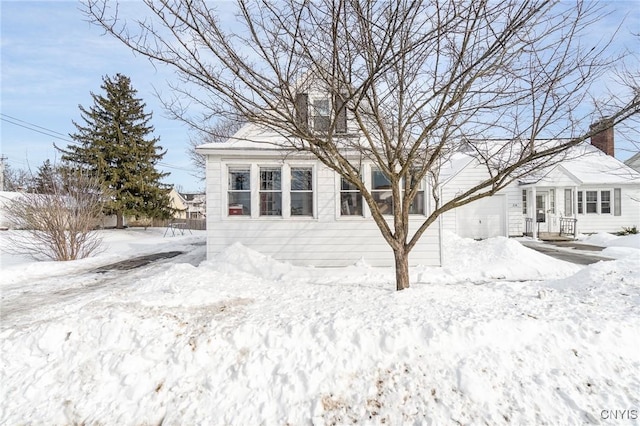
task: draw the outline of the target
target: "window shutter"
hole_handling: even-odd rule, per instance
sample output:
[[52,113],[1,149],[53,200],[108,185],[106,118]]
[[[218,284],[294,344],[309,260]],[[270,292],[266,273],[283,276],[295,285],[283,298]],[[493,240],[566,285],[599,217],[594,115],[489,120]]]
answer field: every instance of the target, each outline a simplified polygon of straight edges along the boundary
[[614,216],[621,216],[621,188],[615,188],[614,191]]
[[565,209],[565,216],[568,217],[573,215],[573,203],[572,190],[570,189],[565,189],[564,194],[565,192],[564,198],[565,206],[564,211]]
[[300,93],[296,95],[295,108],[295,112],[297,124],[301,126],[306,128],[308,125],[308,94],[304,93]]
[[336,113],[336,133],[347,133],[347,123],[346,104],[345,100],[346,96],[343,94],[338,93],[334,95],[335,100],[334,102]]

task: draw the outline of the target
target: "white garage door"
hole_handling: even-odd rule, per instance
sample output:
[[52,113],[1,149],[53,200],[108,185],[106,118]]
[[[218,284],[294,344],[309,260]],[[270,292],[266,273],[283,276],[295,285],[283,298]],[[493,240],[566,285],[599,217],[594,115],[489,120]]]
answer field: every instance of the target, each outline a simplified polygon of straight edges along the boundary
[[507,236],[506,231],[506,222],[505,218],[506,214],[505,199],[507,199],[503,194],[480,199],[456,209],[456,233],[461,237],[478,239],[499,236]]

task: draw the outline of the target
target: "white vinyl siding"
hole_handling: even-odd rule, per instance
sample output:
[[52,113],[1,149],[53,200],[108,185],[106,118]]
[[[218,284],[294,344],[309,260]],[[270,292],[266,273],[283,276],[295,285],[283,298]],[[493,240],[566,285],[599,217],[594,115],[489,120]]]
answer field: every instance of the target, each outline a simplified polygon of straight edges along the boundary
[[[235,152],[225,153],[224,157],[208,155],[207,160],[207,255],[209,259],[236,243],[279,260],[297,265],[330,266],[350,266],[363,259],[368,265],[390,267],[394,265],[393,253],[364,205],[360,216],[351,216],[344,220],[340,215],[341,177],[317,161],[293,158],[291,162],[283,161],[281,157],[251,158],[244,154],[234,161]],[[251,216],[232,216],[228,214],[229,170],[250,168],[251,208]],[[282,216],[260,216],[261,172],[267,169],[279,169],[281,173]],[[440,265],[440,228],[438,220],[426,232],[409,256],[410,265]],[[297,184],[293,182],[292,173],[296,170],[312,170],[313,216],[291,216],[291,207],[294,203]],[[422,224],[423,216],[411,216],[410,229],[413,233]]]

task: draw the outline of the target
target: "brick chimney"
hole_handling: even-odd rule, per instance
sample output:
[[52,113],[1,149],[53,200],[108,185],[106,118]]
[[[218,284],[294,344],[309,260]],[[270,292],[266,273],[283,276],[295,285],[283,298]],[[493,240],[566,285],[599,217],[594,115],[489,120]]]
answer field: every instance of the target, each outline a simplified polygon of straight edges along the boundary
[[614,141],[614,127],[607,123],[610,121],[608,119],[604,119],[591,125],[590,128],[592,130],[599,127],[608,127],[607,129],[603,130],[596,134],[591,137],[591,144],[599,149],[608,155],[613,157],[615,148]]

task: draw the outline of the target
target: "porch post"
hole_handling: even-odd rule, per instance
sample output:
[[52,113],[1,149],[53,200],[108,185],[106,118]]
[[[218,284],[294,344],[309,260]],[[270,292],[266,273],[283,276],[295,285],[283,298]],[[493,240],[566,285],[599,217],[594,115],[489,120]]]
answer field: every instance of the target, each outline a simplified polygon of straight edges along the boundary
[[579,187],[575,186],[572,188],[573,194],[573,218],[575,219],[574,226],[574,237],[576,237],[578,233],[577,223],[578,223],[577,217],[578,211],[578,188]]
[[536,207],[537,209],[536,200],[536,187],[532,185],[531,195],[532,193],[532,202],[530,203],[530,207],[532,222],[532,237],[535,241],[538,237],[538,228]]

